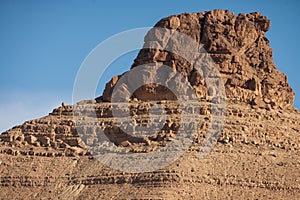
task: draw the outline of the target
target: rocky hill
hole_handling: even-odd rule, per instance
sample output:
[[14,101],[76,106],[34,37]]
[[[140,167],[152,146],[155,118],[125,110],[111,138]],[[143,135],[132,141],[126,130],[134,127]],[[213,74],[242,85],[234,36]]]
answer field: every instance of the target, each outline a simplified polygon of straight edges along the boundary
[[[114,103],[114,90],[122,80],[126,80],[122,86],[122,92],[117,93],[117,97],[126,97],[132,87],[126,74],[113,77],[106,85],[103,95],[93,100],[80,101],[75,105],[62,105],[43,118],[27,121],[23,124],[16,126],[0,135],[0,199],[188,199],[300,199],[300,153],[299,149],[300,123],[300,115],[297,109],[293,108],[294,93],[288,84],[286,75],[277,70],[272,58],[272,50],[264,33],[270,29],[270,20],[258,13],[242,14],[236,15],[226,10],[215,10],[207,12],[175,15],[160,20],[145,37],[145,44],[132,64],[130,72],[142,65],[147,66],[144,72],[150,76],[134,78],[145,80],[154,75],[154,70],[164,65],[169,66],[173,70],[180,73],[193,89],[199,101],[188,103],[189,118],[202,122],[195,129],[196,133],[192,143],[177,160],[157,170],[136,173],[114,169],[104,160],[99,160],[93,151],[86,147],[95,142],[102,131],[113,145],[106,148],[108,156],[115,146],[132,155],[139,154],[145,155],[162,149],[188,130],[191,124],[183,120],[182,115],[184,111],[175,94],[162,85],[150,84],[138,88],[126,101]],[[208,86],[207,77],[217,81],[218,75],[212,74],[210,70],[204,67],[199,72],[194,64],[203,57],[190,57],[189,61],[185,57],[167,50],[169,46],[178,47],[181,43],[171,38],[175,31],[187,35],[203,47],[217,68],[225,89],[226,99],[226,109],[216,111],[214,105],[221,101],[212,99],[212,93],[220,94]],[[216,112],[225,117],[222,131],[213,150],[203,158],[199,156],[203,143],[208,137],[207,133],[213,120],[212,115]],[[147,137],[136,137],[138,127],[146,127],[150,123],[158,124],[163,122],[160,130],[152,133]],[[162,119],[159,110],[151,109],[155,106],[164,108],[166,119]],[[114,112],[121,113],[129,107],[129,118],[120,114],[116,116]],[[129,134],[119,126],[128,127]],[[163,28],[168,31],[159,32]],[[176,80],[175,85],[181,83]]]

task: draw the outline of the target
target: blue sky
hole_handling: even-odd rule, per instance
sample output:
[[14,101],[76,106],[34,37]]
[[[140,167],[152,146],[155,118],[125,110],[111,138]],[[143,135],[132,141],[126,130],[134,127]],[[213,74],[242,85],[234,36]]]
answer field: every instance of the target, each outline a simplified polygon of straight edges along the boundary
[[[225,0],[205,0],[192,0],[188,1],[178,0],[167,1],[155,0],[148,1],[126,0],[112,0],[108,1],[92,0],[76,0],[60,1],[56,0],[46,1],[0,0],[0,90],[1,94],[0,103],[0,132],[27,120],[47,115],[53,108],[59,106],[61,102],[72,103],[72,90],[77,71],[87,54],[101,42],[114,34],[134,28],[152,26],[161,18],[185,12],[198,12],[216,9],[228,9],[236,14],[257,11],[271,19],[271,29],[267,34],[273,49],[274,60],[278,69],[288,75],[289,82],[296,94],[295,106],[300,109],[300,84],[298,84],[298,76],[300,69],[296,66],[298,62],[300,42],[299,38],[300,28],[299,13],[300,1],[294,0]],[[101,82],[103,83],[113,74],[119,74],[128,69],[135,54],[135,51],[114,62],[110,70]],[[99,87],[99,93],[103,87]]]

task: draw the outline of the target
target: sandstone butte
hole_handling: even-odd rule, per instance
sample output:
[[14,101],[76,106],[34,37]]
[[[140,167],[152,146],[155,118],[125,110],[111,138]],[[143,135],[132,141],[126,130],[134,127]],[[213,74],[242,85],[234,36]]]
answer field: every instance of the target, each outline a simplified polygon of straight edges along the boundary
[[[82,101],[73,106],[64,104],[60,107],[56,108],[47,116],[26,122],[10,129],[0,135],[0,199],[300,199],[300,153],[299,149],[300,127],[300,112],[293,107],[294,95],[292,88],[288,85],[286,75],[277,70],[272,58],[270,43],[264,33],[270,29],[270,20],[258,12],[236,15],[226,10],[214,10],[208,12],[176,14],[160,20],[154,27],[166,28],[186,34],[202,45],[215,63],[220,73],[225,86],[226,96],[226,116],[222,132],[214,148],[205,158],[199,158],[198,153],[205,135],[207,126],[210,120],[211,102],[203,75],[193,68],[193,65],[178,55],[159,49],[141,49],[130,70],[142,64],[159,63],[169,66],[181,73],[193,87],[200,100],[200,118],[202,126],[198,127],[196,137],[193,143],[179,159],[167,166],[154,172],[136,173],[127,173],[112,169],[98,161],[86,148],[77,131],[73,116],[74,108],[83,109],[86,114],[96,109],[99,126],[88,125],[85,118],[79,118],[79,128],[86,129],[95,135],[101,128],[115,145],[134,153],[149,152],[168,144],[177,134],[178,124],[176,117],[180,112],[174,96],[163,87],[149,85],[136,91],[130,104],[131,110],[131,118],[138,124],[147,123],[148,111],[155,102],[164,105],[170,120],[161,131],[147,138],[137,138],[124,133],[115,125],[110,105],[112,90],[122,75],[114,77],[107,84],[102,96],[93,100]],[[149,40],[155,40],[161,44],[168,41],[168,36],[154,33],[145,35],[145,43]]]

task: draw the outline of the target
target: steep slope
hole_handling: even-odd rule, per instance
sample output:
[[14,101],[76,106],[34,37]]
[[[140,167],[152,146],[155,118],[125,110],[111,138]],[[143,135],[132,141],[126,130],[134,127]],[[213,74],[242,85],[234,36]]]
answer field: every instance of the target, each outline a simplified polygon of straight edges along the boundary
[[[223,79],[226,89],[226,97],[229,102],[245,102],[268,108],[274,107],[275,108],[291,107],[294,100],[294,94],[287,82],[287,77],[276,69],[275,65],[272,59],[272,50],[269,45],[269,41],[265,36],[265,32],[269,30],[270,26],[270,21],[259,13],[241,14],[237,16],[228,11],[219,10],[215,10],[210,12],[176,15],[168,17],[159,21],[154,28],[167,28],[187,35],[193,39],[198,43],[204,45],[204,48],[215,63],[219,70]],[[164,50],[168,46],[172,46],[172,49],[178,48],[175,45],[180,45],[180,41],[175,41],[171,36],[173,32],[160,32],[156,29],[147,34],[145,38],[145,46],[152,41],[160,41],[159,45],[154,49],[144,48],[140,51],[131,68],[148,63],[160,63],[174,68],[187,78],[197,92],[199,98],[207,96],[207,89],[203,78],[206,74],[199,74],[199,72],[193,65],[198,57],[191,61],[187,61],[179,55]],[[114,87],[117,82],[117,77],[114,77],[107,85],[103,95],[103,100],[110,101],[110,96]],[[145,89],[141,90],[135,93],[139,97],[145,95]],[[203,68],[202,73],[207,72]]]
[[[270,21],[265,17],[257,13],[235,15],[229,11],[215,10],[201,13],[174,15],[161,20],[154,26],[174,30],[188,35],[204,47],[215,63],[225,84],[227,106],[224,127],[216,145],[205,158],[198,157],[202,143],[207,136],[206,132],[212,119],[211,114],[214,102],[209,98],[209,90],[203,78],[204,74],[199,74],[192,64],[179,56],[164,50],[143,48],[133,63],[131,70],[142,64],[158,63],[170,66],[185,77],[193,87],[200,101],[190,105],[191,115],[199,110],[199,124],[194,142],[179,159],[167,166],[153,172],[129,173],[109,168],[103,160],[97,160],[86,147],[88,140],[81,136],[80,131],[96,137],[101,131],[116,145],[128,152],[145,154],[164,147],[180,135],[178,119],[181,113],[178,102],[170,92],[158,85],[146,85],[136,91],[129,102],[111,103],[113,90],[122,75],[115,77],[107,84],[103,95],[95,100],[82,101],[73,106],[64,104],[43,118],[28,121],[5,132],[0,135],[0,197],[4,199],[124,199],[268,199],[300,199],[300,153],[299,149],[300,123],[300,113],[292,106],[294,95],[287,82],[286,76],[277,70],[272,60],[272,51],[264,34],[270,27]],[[162,113],[151,112],[151,108],[157,105],[162,106],[168,117],[161,130],[146,138],[135,137],[126,133],[118,126],[117,121],[130,125],[131,119],[135,123],[134,127],[147,125],[151,120],[158,123]],[[157,41],[162,44],[172,43],[167,35],[161,35],[151,30],[145,37],[145,47],[149,41]],[[113,107],[121,112],[124,107],[130,107],[130,119],[121,115],[116,118],[113,114]],[[150,111],[153,116],[149,118]]]

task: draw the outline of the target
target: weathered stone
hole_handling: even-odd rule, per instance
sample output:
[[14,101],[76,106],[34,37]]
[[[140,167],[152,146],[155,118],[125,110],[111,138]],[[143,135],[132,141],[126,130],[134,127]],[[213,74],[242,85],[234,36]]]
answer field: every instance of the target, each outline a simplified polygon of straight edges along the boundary
[[120,144],[121,146],[126,147],[130,146],[131,143],[130,142],[126,140],[127,141],[122,141]]
[[171,17],[170,22],[169,20],[170,26],[170,28],[173,29],[177,29],[180,25],[180,19],[177,17]]
[[[292,107],[293,93],[287,82],[287,77],[275,69],[268,40],[263,36],[270,26],[269,20],[257,13],[235,15],[228,11],[215,10],[208,12],[190,14],[186,13],[165,18],[157,23],[156,27],[172,28],[169,32],[162,34],[158,31],[147,33],[146,40],[155,40],[154,45],[163,47],[170,42],[176,48],[183,44],[179,41],[169,41],[170,35],[175,29],[190,36],[198,42],[203,44],[220,71],[226,87],[227,101],[226,110],[216,107],[223,97],[210,98],[209,93],[216,92],[213,88],[207,88],[203,76],[215,77],[205,65],[202,74],[194,69],[192,64],[179,56],[168,52],[155,49],[141,50],[132,67],[147,63],[154,62],[159,66],[169,65],[173,72],[179,71],[189,81],[199,97],[199,102],[187,102],[186,113],[168,89],[155,85],[148,85],[137,90],[128,103],[121,102],[113,104],[104,101],[111,101],[111,93],[116,84],[124,75],[115,77],[109,82],[103,95],[95,100],[82,101],[73,106],[64,104],[43,118],[32,120],[11,129],[0,135],[0,172],[0,199],[116,199],[236,199],[252,197],[259,198],[299,199],[299,151],[300,113]],[[130,151],[129,158],[138,152],[142,156],[151,151],[151,158],[156,161],[155,151],[162,152],[163,148],[181,138],[182,134],[192,127],[195,131],[192,144],[185,150],[178,144],[174,143],[173,150],[185,151],[177,161],[173,160],[169,165],[153,172],[146,171],[150,165],[144,164],[146,173],[129,173],[109,168],[114,159],[115,146],[122,154]],[[227,114],[220,137],[210,136],[207,131],[220,126],[217,116],[214,125],[212,114]],[[152,69],[146,69],[147,77],[130,76],[134,81],[130,84],[124,84],[120,96],[128,93],[128,89],[138,81],[160,75],[152,73]],[[98,147],[104,146],[109,160],[98,160],[98,154],[91,151],[88,146]],[[211,151],[203,160],[199,155],[207,144],[202,142],[218,139]],[[149,128],[150,133],[141,134],[137,131],[142,127]],[[191,119],[199,120],[199,124],[190,123]],[[154,130],[155,125],[161,125],[162,129]],[[185,120],[182,114],[190,115]],[[124,111],[130,115],[118,114]],[[161,109],[151,109],[159,105]]]
[[[266,99],[273,99],[273,102],[283,109],[292,106],[294,98],[294,94],[287,82],[286,76],[277,70],[272,59],[272,51],[268,40],[265,36],[265,32],[269,30],[271,21],[257,12],[249,14],[243,14],[235,15],[229,11],[221,10],[214,10],[209,12],[193,14],[186,13],[181,15],[171,16],[163,19],[157,23],[155,27],[160,28],[169,28],[188,35],[201,45],[203,44],[205,49],[215,62],[221,73],[226,89],[227,100],[236,102],[238,97],[238,101],[252,104],[253,98]],[[171,67],[179,72],[186,77],[194,88],[199,98],[205,98],[208,94],[206,86],[202,74],[195,70],[192,65],[177,55],[158,49],[142,49],[133,63],[132,68],[142,64],[151,63],[161,63]],[[157,29],[149,32],[145,39],[145,44],[154,40],[163,45],[157,47],[164,48],[167,43],[173,43],[173,49],[178,45],[183,45],[178,41],[170,39],[170,36],[162,37],[159,35]],[[161,86],[153,86],[144,87],[135,93],[135,97],[145,100],[153,100],[154,96],[160,96]],[[120,76],[113,78],[106,86],[102,98],[106,101],[111,101],[111,97],[112,91]],[[173,95],[168,95],[171,91],[164,91],[165,96],[158,99],[174,99]],[[269,108],[270,101],[263,101],[260,106]],[[151,91],[153,95],[140,94],[146,91]]]
[[32,135],[28,135],[26,136],[25,137],[25,141],[29,143],[30,144],[34,144],[37,140],[37,138]]
[[38,138],[39,143],[40,141],[41,146],[46,146],[44,147],[50,146],[50,141],[51,141],[49,137],[43,136],[42,136]]

